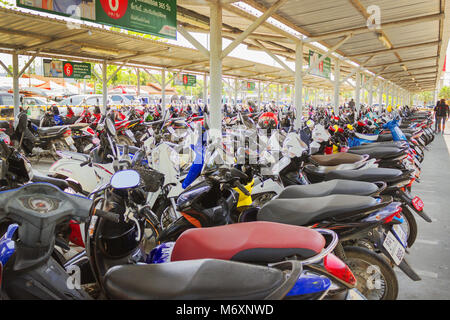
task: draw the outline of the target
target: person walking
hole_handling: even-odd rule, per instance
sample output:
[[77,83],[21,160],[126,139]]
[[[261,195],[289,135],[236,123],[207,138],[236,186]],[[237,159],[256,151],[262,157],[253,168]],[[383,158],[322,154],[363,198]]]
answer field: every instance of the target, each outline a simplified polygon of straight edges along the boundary
[[449,107],[446,103],[445,99],[441,99],[437,104],[435,108],[434,107],[435,117],[435,133],[440,133],[441,131],[443,135],[445,130],[445,125],[449,117],[450,113]]

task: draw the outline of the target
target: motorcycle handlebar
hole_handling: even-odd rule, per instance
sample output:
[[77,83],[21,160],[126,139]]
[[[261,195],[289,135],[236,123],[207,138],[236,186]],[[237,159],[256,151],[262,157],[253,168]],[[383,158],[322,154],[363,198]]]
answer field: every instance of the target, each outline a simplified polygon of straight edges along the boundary
[[235,180],[235,184],[234,182],[235,187],[236,187],[243,193],[247,196],[250,196],[251,195],[249,191],[245,188],[245,186],[241,184],[238,180]]
[[108,220],[113,222],[118,223],[120,222],[120,216],[121,215],[110,212],[104,211],[99,209],[95,209],[94,211],[94,215],[96,215],[99,217],[104,218]]

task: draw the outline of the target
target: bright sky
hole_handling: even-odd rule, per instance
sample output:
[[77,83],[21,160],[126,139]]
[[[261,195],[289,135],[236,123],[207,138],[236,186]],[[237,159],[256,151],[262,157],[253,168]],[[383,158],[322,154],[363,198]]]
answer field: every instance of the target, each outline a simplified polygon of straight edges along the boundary
[[[240,45],[232,51],[230,55],[234,57],[241,58],[245,57],[245,60],[254,61],[259,63],[263,63],[268,65],[280,67],[276,61],[275,61],[264,52],[251,50],[247,50],[245,45]],[[187,47],[194,48],[179,32],[177,35],[177,40],[169,40],[169,43]],[[208,47],[208,36],[205,34],[198,34],[194,33],[192,34],[203,46]],[[10,55],[0,54],[0,59],[7,65],[12,65],[12,59]],[[280,59],[293,69],[295,69],[295,65],[293,62],[287,61],[283,58]],[[25,65],[28,57],[22,57],[19,62],[21,66]],[[225,39],[223,41],[223,49],[232,41]],[[447,57],[450,57],[450,43],[447,49]],[[14,5],[15,0],[6,0]],[[450,69],[449,62],[447,64],[447,68]],[[20,8],[20,10],[29,11],[25,9]],[[40,13],[38,14],[47,15],[44,13]],[[0,73],[4,73],[2,69]],[[259,12],[254,12],[257,14]]]

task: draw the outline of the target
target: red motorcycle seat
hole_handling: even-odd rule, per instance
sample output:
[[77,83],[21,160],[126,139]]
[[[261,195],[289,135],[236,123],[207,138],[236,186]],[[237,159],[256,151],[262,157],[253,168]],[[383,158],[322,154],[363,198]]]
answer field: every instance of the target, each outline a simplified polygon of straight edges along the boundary
[[322,251],[325,245],[325,238],[318,232],[309,228],[277,223],[260,221],[235,224],[215,227],[190,229],[182,233],[177,240],[171,255],[171,261],[177,261],[209,258],[256,263],[268,263],[281,261],[286,258],[295,256],[300,259],[307,259]]

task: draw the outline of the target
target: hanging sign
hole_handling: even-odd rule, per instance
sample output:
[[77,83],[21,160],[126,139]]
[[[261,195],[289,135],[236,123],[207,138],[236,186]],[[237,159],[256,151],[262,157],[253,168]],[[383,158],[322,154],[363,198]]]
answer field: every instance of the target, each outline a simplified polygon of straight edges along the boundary
[[328,57],[319,63],[316,62],[322,57],[322,55],[318,53],[311,50],[309,52],[309,66],[314,66],[310,69],[309,74],[310,74],[325,78],[330,79],[331,69],[331,59]]
[[177,86],[188,86],[193,87],[191,86],[196,86],[196,76],[194,75],[177,73],[174,76],[173,84]]
[[66,61],[62,61],[46,59],[43,59],[44,76],[47,77],[59,78],[82,79],[91,79],[91,65],[88,63],[81,63]]
[[17,6],[33,10],[41,11],[64,16],[113,26],[133,31],[154,35],[165,38],[176,39],[177,17],[177,7],[176,0],[55,0],[51,1],[37,0],[16,0]]
[[254,91],[256,86],[255,82],[242,82],[242,90],[250,91]]

